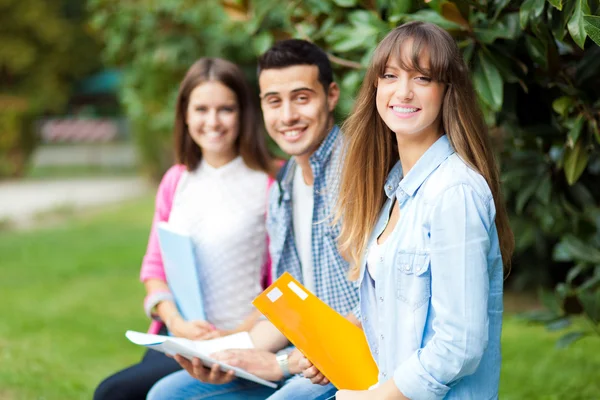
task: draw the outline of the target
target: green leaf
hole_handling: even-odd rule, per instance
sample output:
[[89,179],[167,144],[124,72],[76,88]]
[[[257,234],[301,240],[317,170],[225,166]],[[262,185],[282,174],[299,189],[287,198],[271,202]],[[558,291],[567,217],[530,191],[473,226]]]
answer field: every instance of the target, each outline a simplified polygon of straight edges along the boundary
[[576,278],[584,271],[587,269],[585,264],[579,264],[574,267],[571,268],[568,273],[566,279],[566,283],[570,285],[573,281]]
[[553,6],[559,10],[562,10],[562,0],[548,0],[549,3]]
[[520,13],[520,21],[521,29],[525,29],[529,23],[530,19],[539,17],[542,13],[544,8],[545,2],[544,0],[525,0],[525,2],[521,5],[519,15]]
[[584,29],[587,34],[596,44],[600,46],[600,16],[585,15],[583,18],[584,20]]
[[552,332],[562,330],[572,325],[570,319],[566,318],[562,318],[555,321],[553,321],[547,324],[546,327],[547,330]]
[[399,18],[404,15],[408,13],[411,9],[412,5],[412,0],[391,0],[388,11],[388,19],[391,20],[395,18]]
[[583,307],[584,311],[594,324],[598,324],[600,321],[600,275],[597,270],[595,274],[577,289],[577,297],[580,303]]
[[536,196],[542,203],[542,204],[546,205],[550,203],[552,186],[551,176],[550,173],[546,173],[540,182],[537,188],[536,192]]
[[572,16],[567,25],[569,33],[575,42],[579,47],[583,49],[584,47],[586,36],[586,32],[584,26],[584,15],[590,14],[590,9],[587,3],[587,0],[575,0],[576,2],[575,8]]
[[571,259],[592,264],[600,264],[600,251],[591,244],[585,242],[572,234],[566,234],[559,244],[563,247],[563,251],[571,257]]
[[271,47],[274,41],[273,35],[269,31],[264,31],[253,37],[252,44],[255,54],[258,55],[262,54]]
[[555,293],[544,289],[540,289],[538,293],[541,301],[544,306],[551,312],[558,316],[562,315],[562,311],[559,303]]
[[358,0],[333,0],[335,4],[341,7],[346,8],[354,7],[358,4]]
[[494,14],[491,21],[495,21],[498,17],[504,8],[509,4],[511,0],[499,0],[494,2]]
[[552,103],[553,110],[561,116],[566,117],[575,103],[575,100],[571,97],[567,96],[563,96],[553,101],[555,102]]
[[503,97],[503,81],[500,73],[498,69],[482,50],[477,53],[479,62],[476,65],[474,73],[474,82],[481,99],[494,111],[499,111],[502,105]]
[[427,9],[417,11],[416,13],[406,15],[407,20],[414,20],[433,23],[446,30],[463,30],[464,28],[460,25],[446,19],[442,16],[433,10]]
[[573,185],[579,178],[585,169],[589,160],[589,155],[580,141],[578,141],[573,148],[567,148],[565,154],[564,166],[565,174],[567,181],[569,185]]
[[546,324],[556,320],[559,318],[556,314],[550,311],[546,310],[533,310],[519,314],[518,318],[528,321],[538,323],[542,323]]
[[570,332],[564,335],[557,341],[556,346],[559,348],[565,348],[587,335],[584,332],[580,331],[576,331],[574,332]]
[[567,145],[570,145],[570,147],[574,146],[574,145],[577,141],[581,133],[585,120],[583,114],[579,114],[581,115],[578,115],[573,125],[568,134],[568,140]]
[[501,19],[487,27],[475,27],[473,30],[477,39],[484,43],[489,44],[493,43],[497,38],[510,39],[515,39],[521,32],[519,25],[519,16],[517,12],[507,14]]
[[573,12],[574,6],[574,0],[570,0],[563,4],[562,10],[552,9],[552,18],[551,22],[552,24],[551,29],[555,38],[562,41],[568,32],[566,26]]
[[525,39],[525,43],[529,53],[531,57],[541,68],[546,69],[548,64],[547,58],[547,54],[546,49],[542,42],[537,38],[530,35],[526,35]]
[[538,185],[538,180],[531,182],[526,186],[519,191],[516,200],[516,208],[515,210],[518,215],[522,214],[523,210],[529,199],[533,196],[537,189]]

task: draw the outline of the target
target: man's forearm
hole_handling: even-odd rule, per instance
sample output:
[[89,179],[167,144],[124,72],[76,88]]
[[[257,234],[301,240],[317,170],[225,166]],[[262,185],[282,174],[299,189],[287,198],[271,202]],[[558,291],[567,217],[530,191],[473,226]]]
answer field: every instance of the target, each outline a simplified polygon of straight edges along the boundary
[[256,349],[266,350],[274,353],[286,347],[289,342],[285,336],[269,321],[265,320],[257,323],[250,331],[250,336]]

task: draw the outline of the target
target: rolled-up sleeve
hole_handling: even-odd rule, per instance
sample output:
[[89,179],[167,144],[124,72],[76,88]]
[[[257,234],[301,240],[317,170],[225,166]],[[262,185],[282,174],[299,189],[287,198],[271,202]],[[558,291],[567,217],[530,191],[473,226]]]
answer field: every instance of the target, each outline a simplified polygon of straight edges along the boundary
[[487,309],[489,286],[487,255],[490,248],[490,232],[494,220],[490,212],[491,198],[483,198],[466,184],[458,184],[447,189],[440,195],[432,209],[430,222],[431,306],[435,316],[432,323],[434,334],[424,347],[414,353],[394,371],[394,382],[403,394],[411,399],[443,399],[452,386],[460,379],[475,372],[482,358],[488,343],[488,318]]

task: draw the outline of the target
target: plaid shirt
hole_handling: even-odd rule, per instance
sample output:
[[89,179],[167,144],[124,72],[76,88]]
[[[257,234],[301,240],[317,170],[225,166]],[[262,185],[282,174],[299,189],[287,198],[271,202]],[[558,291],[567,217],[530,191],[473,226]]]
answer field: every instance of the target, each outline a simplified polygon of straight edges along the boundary
[[[335,125],[318,149],[309,159],[314,177],[314,198],[312,234],[312,251],[316,296],[344,316],[351,312],[360,319],[358,290],[356,284],[347,280],[348,264],[339,253],[336,242],[340,232],[340,227],[331,223],[339,187],[342,149],[340,129]],[[270,241],[270,252],[274,277],[280,277],[284,272],[288,272],[298,280],[303,283],[302,267],[294,239],[292,200],[293,178],[297,164],[293,158],[282,169],[278,176],[277,185],[273,185],[270,192],[267,225]]]

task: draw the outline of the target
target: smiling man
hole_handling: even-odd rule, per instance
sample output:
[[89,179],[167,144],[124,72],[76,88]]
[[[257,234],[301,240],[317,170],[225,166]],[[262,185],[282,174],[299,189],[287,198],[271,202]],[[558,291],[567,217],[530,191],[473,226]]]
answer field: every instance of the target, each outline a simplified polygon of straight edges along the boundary
[[[291,158],[280,171],[277,184],[271,188],[267,225],[270,241],[270,252],[274,279],[288,271],[328,305],[358,324],[358,293],[354,284],[347,280],[348,265],[336,249],[339,226],[331,224],[338,190],[342,150],[340,129],[335,125],[333,113],[339,98],[339,88],[334,81],[328,56],[314,44],[301,40],[286,40],[276,44],[259,59],[258,72],[261,104],[266,129],[273,139]],[[182,371],[163,379],[151,391],[147,399],[156,400],[189,398],[226,400],[233,399],[306,400],[320,400],[330,398],[336,391],[332,385],[315,385],[301,376],[303,357],[300,352],[289,347],[287,339],[268,321],[261,321],[250,332],[256,348],[251,350],[234,350],[217,353],[214,357],[232,365],[240,367],[267,380],[279,381],[283,384],[277,391],[223,373],[216,369],[208,370],[197,360],[190,362],[180,357],[176,358],[189,374]]]

